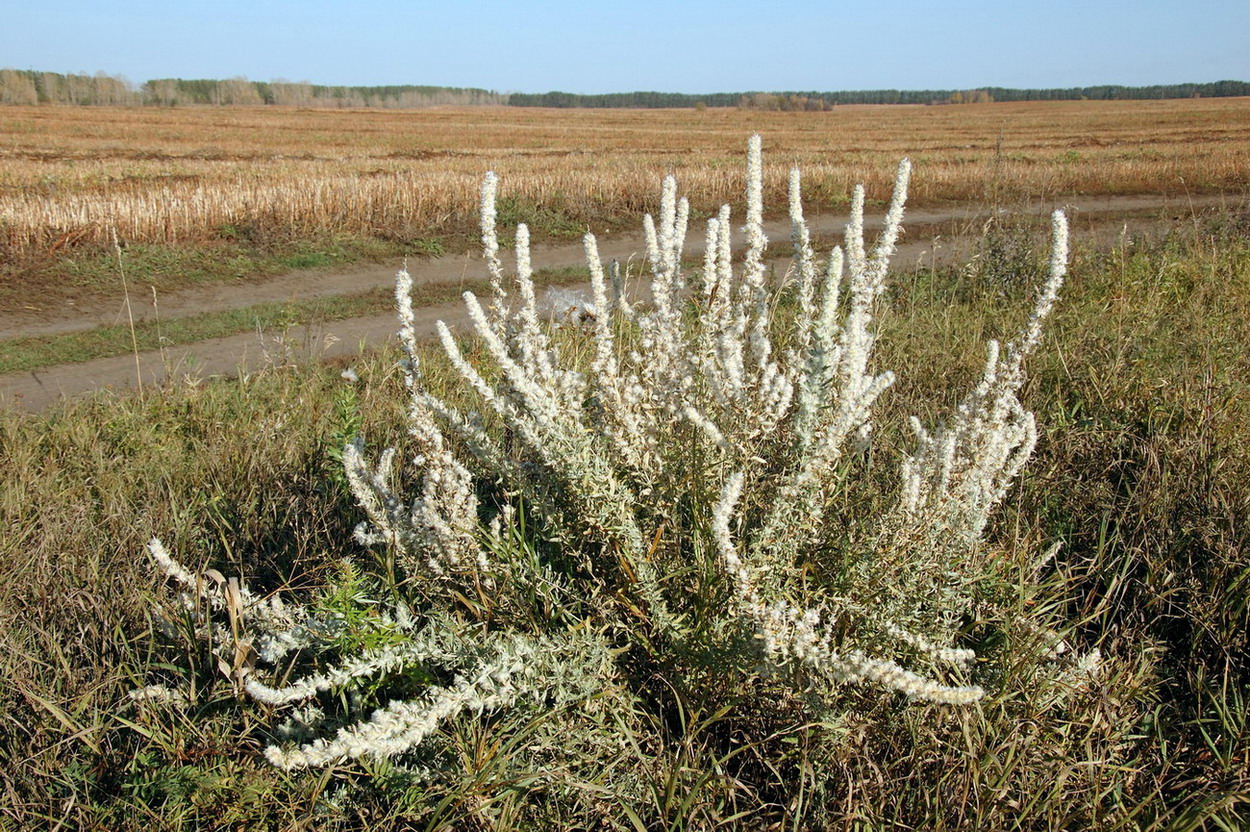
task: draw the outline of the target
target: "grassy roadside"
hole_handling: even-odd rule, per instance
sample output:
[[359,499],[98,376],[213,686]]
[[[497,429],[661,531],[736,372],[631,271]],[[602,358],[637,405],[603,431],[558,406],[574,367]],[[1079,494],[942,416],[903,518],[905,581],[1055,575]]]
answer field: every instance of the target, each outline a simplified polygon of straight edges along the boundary
[[134,349],[143,352],[256,330],[272,330],[314,321],[332,321],[384,311],[390,302],[390,293],[380,289],[365,293],[279,303],[270,303],[163,321],[143,321],[134,325],[133,342],[131,330],[127,325],[114,325],[68,334],[20,338],[0,342],[0,373],[29,372],[60,364],[79,363],[94,359],[126,354]]
[[[81,301],[94,295],[115,297],[122,291],[122,271],[133,292],[166,292],[191,287],[255,280],[304,269],[345,268],[365,264],[462,253],[479,248],[477,218],[456,215],[418,233],[377,229],[370,233],[291,234],[255,225],[224,225],[202,239],[171,243],[123,242],[120,253],[110,245],[73,245],[26,253],[1,251],[0,272],[0,304],[19,310],[34,300],[45,307]],[[500,200],[499,223],[505,229],[526,222],[536,243],[578,241],[593,220],[596,231],[613,232],[636,227],[637,218],[623,209],[593,216],[579,214],[570,209],[552,208],[515,196]],[[500,244],[506,248],[512,245],[511,233],[501,233]]]
[[[1082,646],[1102,648],[1110,674],[1088,694],[1047,713],[972,710],[955,713],[895,702],[865,702],[863,710],[772,739],[768,702],[741,718],[676,709],[619,735],[621,749],[637,749],[640,799],[627,806],[589,798],[594,814],[574,815],[560,802],[561,772],[520,771],[509,757],[526,734],[501,718],[459,719],[442,737],[457,768],[451,778],[417,785],[402,765],[366,762],[305,774],[283,774],[258,756],[270,719],[260,706],[239,701],[203,654],[160,633],[152,609],[166,598],[141,553],[146,538],[158,532],[190,562],[254,577],[257,587],[299,590],[326,581],[361,514],[346,495],[332,454],[346,435],[361,432],[377,447],[403,434],[403,394],[391,354],[363,362],[356,386],[321,368],[284,368],[146,397],[104,396],[60,406],[43,415],[0,414],[0,527],[0,678],[1,827],[142,828],[631,828],[703,829],[719,824],[783,828],[1196,830],[1245,828],[1250,822],[1250,591],[1250,389],[1250,237],[1242,226],[1183,226],[1163,241],[1130,240],[1112,253],[1080,252],[1023,397],[1045,431],[1038,453],[993,529],[994,546],[1065,545],[1050,568],[1051,597]],[[1031,287],[1003,281],[995,268],[896,275],[883,335],[882,363],[899,371],[895,410],[932,412],[979,369],[981,337],[1011,332]],[[189,707],[136,706],[127,693],[157,678],[189,692]],[[758,691],[743,689],[742,702],[759,701]]]
[[[325,323],[387,312],[395,307],[393,293],[385,288],[361,293],[328,296],[298,301],[268,303],[161,321],[143,321],[135,325],[133,335],[128,325],[112,325],[76,333],[0,340],[0,374],[34,371],[53,366],[127,354],[134,350],[144,352],[257,330],[277,330],[314,323]],[[489,292],[489,283],[483,279],[439,286],[421,286],[414,289],[414,302],[419,306],[429,306],[455,301],[464,291]],[[536,286],[554,286],[587,280],[585,269],[570,268],[538,271],[535,275]]]
[[[364,237],[332,236],[291,241],[249,239],[229,235],[196,244],[126,244],[121,251],[121,266],[133,291],[165,291],[268,277],[300,269],[345,266],[408,256],[436,255],[444,252],[445,241],[429,238],[404,243]],[[8,258],[0,262],[0,302],[19,309],[34,299],[43,306],[53,306],[96,294],[114,296],[121,291],[122,281],[117,251],[108,246],[88,249],[49,251],[33,256]]]
[[[125,354],[136,348],[141,352],[261,329],[268,330],[314,322],[327,322],[384,312],[392,307],[390,291],[380,291],[260,304],[187,317],[137,323],[132,341],[130,327],[120,324],[60,335],[0,339],[0,374],[32,371],[51,366]],[[471,242],[467,231],[453,237],[424,239],[403,244],[353,238],[303,241],[293,247],[227,246],[219,252],[213,246],[131,246],[122,252],[122,263],[133,293],[147,287],[163,291],[190,286],[259,278],[305,268],[348,267],[365,262],[395,261],[408,256],[433,256],[467,249]],[[1045,227],[1044,217],[1024,215],[997,226],[992,245],[977,256],[990,259],[999,270],[1014,268],[1017,260],[1044,245],[1039,235]],[[92,258],[68,261],[72,277],[57,289],[45,284],[39,294],[47,304],[51,295],[68,288],[94,288],[114,296],[121,291],[117,252],[102,252]],[[536,223],[546,238],[567,240],[581,232],[565,216],[508,200],[501,201],[502,221]],[[923,226],[918,233],[942,240],[945,247],[962,246],[970,256],[980,228],[961,218]],[[445,287],[419,287],[414,301],[423,306],[455,300],[463,290],[482,291],[488,287],[483,279]],[[555,285],[583,279],[583,269],[545,269],[534,275],[539,284]],[[843,243],[841,235],[815,233],[811,241],[818,251]],[[775,249],[780,257],[789,249],[778,239]],[[513,245],[510,233],[500,236],[504,248]],[[690,261],[686,266],[696,270],[701,263]]]

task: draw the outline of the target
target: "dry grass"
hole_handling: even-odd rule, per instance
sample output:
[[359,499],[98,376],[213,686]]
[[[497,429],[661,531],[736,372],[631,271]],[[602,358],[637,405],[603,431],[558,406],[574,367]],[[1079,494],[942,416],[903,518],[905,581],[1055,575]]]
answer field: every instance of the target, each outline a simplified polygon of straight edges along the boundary
[[1242,192],[1250,169],[1250,98],[1170,101],[1009,103],[955,107],[845,106],[828,113],[776,113],[730,110],[540,110],[525,108],[440,109],[403,112],[234,109],[7,108],[0,135],[0,248],[17,257],[108,241],[111,226],[128,242],[184,243],[243,233],[295,237],[344,232],[393,239],[462,227],[473,217],[481,173],[493,168],[503,176],[513,198],[554,207],[583,225],[639,212],[651,196],[657,167],[676,171],[697,209],[736,199],[741,189],[736,158],[745,136],[758,130],[768,139],[767,186],[775,203],[790,165],[800,164],[814,202],[843,200],[855,183],[866,182],[871,199],[887,195],[895,160],[909,154],[919,170],[911,202],[1053,200],[1088,194]]

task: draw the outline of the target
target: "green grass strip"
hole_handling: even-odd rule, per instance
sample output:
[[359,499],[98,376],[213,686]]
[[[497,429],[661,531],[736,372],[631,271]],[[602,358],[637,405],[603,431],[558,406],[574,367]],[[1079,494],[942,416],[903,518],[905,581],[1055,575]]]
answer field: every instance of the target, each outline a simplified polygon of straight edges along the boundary
[[[314,323],[322,323],[382,313],[395,308],[391,289],[379,288],[361,293],[329,296],[297,301],[273,302],[162,321],[145,321],[134,324],[134,340],[140,353],[258,330],[274,330]],[[135,350],[129,325],[118,324],[67,334],[26,337],[0,341],[0,374],[33,371],[48,367],[128,354]],[[489,292],[489,282],[481,280],[448,285],[414,287],[413,304],[418,307],[455,301],[464,291]],[[559,285],[588,279],[585,269],[562,269],[536,273],[535,282],[540,285]]]

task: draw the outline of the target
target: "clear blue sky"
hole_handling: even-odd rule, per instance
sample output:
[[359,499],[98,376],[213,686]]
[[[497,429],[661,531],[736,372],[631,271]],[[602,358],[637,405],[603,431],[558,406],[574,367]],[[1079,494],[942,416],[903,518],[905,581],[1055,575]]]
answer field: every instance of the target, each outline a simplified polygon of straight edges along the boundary
[[122,74],[135,83],[157,77],[284,79],[348,85],[431,84],[529,92],[560,90],[579,93],[645,90],[696,93],[756,90],[819,90],[901,88],[1046,87],[1250,80],[1250,0],[1139,0],[1135,2],[982,0],[962,3],[780,0],[769,11],[763,2],[683,0],[412,2],[396,0],[198,0],[194,2],[139,0],[7,0],[0,24],[0,66],[54,71]]

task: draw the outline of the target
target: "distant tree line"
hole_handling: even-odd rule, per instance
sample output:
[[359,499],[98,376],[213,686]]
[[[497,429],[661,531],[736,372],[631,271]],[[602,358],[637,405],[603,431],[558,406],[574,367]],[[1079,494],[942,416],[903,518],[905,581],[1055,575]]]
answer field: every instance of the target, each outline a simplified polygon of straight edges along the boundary
[[826,111],[832,109],[834,104],[820,97],[806,94],[786,93],[750,93],[739,97],[737,104],[738,108],[778,111]]
[[224,80],[160,79],[146,82],[142,87],[146,102],[166,106],[193,105],[266,105],[329,108],[414,108],[439,105],[505,104],[508,96],[483,89],[414,85],[370,86],[331,86],[281,80],[269,82],[249,81],[243,77]]
[[1173,99],[1177,98],[1250,96],[1250,82],[1228,81],[1135,87],[1112,85],[1050,89],[1023,89],[988,87],[971,90],[900,90],[717,93],[701,95],[653,92],[636,92],[584,95],[563,92],[503,94],[482,89],[418,85],[366,86],[329,86],[278,79],[270,82],[252,81],[242,77],[226,79],[155,79],[136,86],[122,78],[101,72],[94,75],[0,69],[0,105],[54,104],[112,106],[126,105],[177,106],[271,106],[328,108],[415,108],[439,105],[501,105],[568,108],[679,108],[732,107],[767,110],[820,111],[842,104],[952,104],[1019,101]]
[[882,90],[825,92],[723,93],[700,95],[648,92],[581,95],[559,92],[536,94],[512,93],[507,102],[513,106],[606,108],[617,107],[652,108],[685,107],[735,107],[780,110],[799,110],[822,109],[841,104],[935,104],[1022,101],[1095,100],[1135,100],[1215,97],[1250,96],[1250,83],[1229,80],[1209,83],[1190,83],[1133,87],[1117,85],[1047,89],[1023,89],[988,87],[970,90]]
[[66,74],[8,69],[0,69],[0,105],[25,105],[45,103],[112,106],[137,104],[142,103],[141,95],[123,78],[106,74],[102,72],[95,75],[77,74]]
[[193,105],[226,106],[268,105],[298,107],[337,108],[351,107],[412,108],[440,105],[478,105],[506,103],[508,96],[482,89],[416,85],[372,86],[328,86],[280,79],[270,82],[252,81],[242,77],[226,79],[154,79],[136,87],[119,76],[52,73],[26,70],[0,69],[0,104],[17,105],[44,104],[117,106],[121,105],[184,106]]

